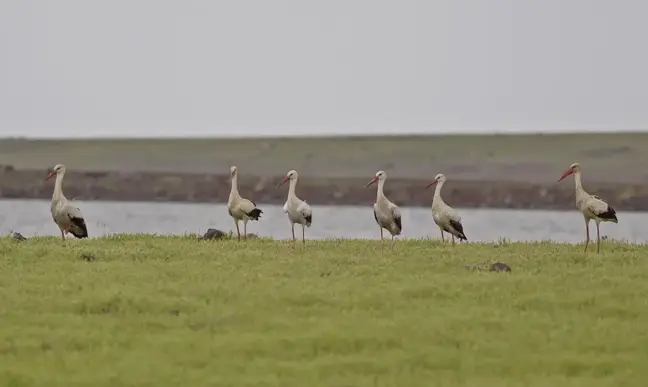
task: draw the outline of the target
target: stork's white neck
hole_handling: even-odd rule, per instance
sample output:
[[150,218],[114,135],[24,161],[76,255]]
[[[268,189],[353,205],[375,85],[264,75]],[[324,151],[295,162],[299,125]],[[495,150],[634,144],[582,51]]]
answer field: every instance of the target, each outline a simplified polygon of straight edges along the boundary
[[238,197],[239,195],[238,189],[237,178],[238,174],[236,172],[231,178],[231,188],[230,197]]
[[580,194],[584,193],[584,190],[582,184],[581,174],[580,170],[578,170],[574,172],[574,178],[576,194]]
[[52,198],[53,201],[58,201],[64,198],[63,192],[62,189],[62,183],[64,175],[64,172],[59,172],[56,177],[54,190]]
[[289,198],[293,198],[296,197],[296,186],[298,178],[296,176],[294,179],[290,179],[289,186],[288,196]]
[[385,199],[384,190],[385,179],[381,179],[383,180],[378,180],[377,189],[377,201],[379,201],[383,199]]
[[442,201],[441,195],[441,191],[445,181],[441,180],[436,185],[436,186],[433,198],[433,203],[438,201]]

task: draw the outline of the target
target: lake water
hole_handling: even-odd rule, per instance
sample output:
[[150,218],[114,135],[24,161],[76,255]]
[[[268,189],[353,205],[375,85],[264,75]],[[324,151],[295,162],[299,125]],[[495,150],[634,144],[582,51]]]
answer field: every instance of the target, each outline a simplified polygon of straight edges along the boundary
[[[167,234],[202,233],[211,226],[226,231],[234,229],[233,220],[229,217],[225,204],[161,203],[134,202],[76,201],[84,214],[91,237],[120,233],[148,233]],[[545,240],[564,242],[581,242],[584,238],[584,220],[578,211],[501,210],[489,209],[458,209],[463,219],[465,232],[470,241],[491,241],[506,238],[512,241]],[[308,238],[315,239],[330,238],[379,238],[379,230],[375,222],[371,206],[313,206],[313,226],[305,231]],[[0,233],[6,235],[12,230],[18,231],[27,237],[38,235],[61,235],[51,217],[49,200],[0,200]],[[619,212],[618,216],[620,224],[601,224],[601,235],[636,243],[648,243],[648,212]],[[291,238],[290,226],[281,206],[259,204],[264,212],[259,222],[249,222],[248,232],[280,239]],[[433,221],[429,208],[401,208],[403,220],[403,238],[440,237],[440,233]],[[595,227],[592,221],[590,228],[595,238]]]

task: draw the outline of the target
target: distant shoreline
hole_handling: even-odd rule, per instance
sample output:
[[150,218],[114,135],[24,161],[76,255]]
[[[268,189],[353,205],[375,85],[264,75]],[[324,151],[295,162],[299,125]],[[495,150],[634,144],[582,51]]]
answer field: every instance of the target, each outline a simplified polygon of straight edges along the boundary
[[444,173],[448,178],[443,194],[449,204],[458,207],[484,208],[571,209],[575,207],[573,178],[557,184],[557,178],[573,162],[581,162],[585,189],[607,200],[617,210],[648,210],[648,171],[645,167],[645,156],[648,152],[648,133],[437,135],[344,136],[224,139],[205,138],[159,139],[57,139],[47,140],[13,139],[0,140],[0,197],[46,199],[51,197],[53,183],[43,181],[47,169],[59,163],[65,164],[68,172],[64,184],[67,197],[92,200],[198,202],[226,202],[229,192],[229,169],[232,164],[238,166],[240,190],[247,197],[260,203],[283,204],[287,190],[274,186],[289,169],[296,169],[301,174],[296,193],[311,204],[334,205],[371,205],[375,198],[375,189],[363,188],[378,170],[384,170],[388,177],[385,189],[391,200],[402,206],[430,207],[433,192],[422,188],[438,173]]
[[[230,189],[229,176],[218,174],[135,172],[73,172],[67,172],[64,184],[66,197],[87,200],[214,203],[227,201]],[[443,193],[447,202],[456,207],[473,208],[528,209],[556,210],[575,208],[573,184],[545,186],[533,183],[497,181],[448,181]],[[298,195],[313,205],[372,205],[375,199],[375,188],[364,188],[368,178],[336,178],[314,179],[305,178],[300,180]],[[45,171],[31,170],[17,170],[9,167],[0,170],[0,197],[6,199],[51,199],[53,183],[43,181]],[[645,199],[648,185],[618,185],[589,183],[588,189],[607,200],[616,209],[622,211],[648,211],[648,203]],[[394,178],[387,183],[385,191],[391,200],[401,206],[426,207],[431,205],[433,190],[423,188],[428,181],[420,179],[400,179]],[[286,189],[274,187],[282,176],[268,177],[242,176],[239,182],[239,189],[244,196],[257,202],[280,205],[285,202]]]

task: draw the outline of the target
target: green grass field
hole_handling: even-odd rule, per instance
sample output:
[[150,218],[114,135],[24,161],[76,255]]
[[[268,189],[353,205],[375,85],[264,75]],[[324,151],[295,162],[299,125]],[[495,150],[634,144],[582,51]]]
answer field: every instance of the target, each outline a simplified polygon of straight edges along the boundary
[[0,140],[0,164],[11,164],[19,168],[44,169],[63,162],[70,170],[96,170],[228,173],[230,165],[237,165],[242,174],[260,176],[281,176],[291,169],[297,169],[303,176],[320,177],[370,177],[380,168],[397,177],[429,179],[441,171],[453,179],[470,180],[508,180],[542,182],[555,182],[561,172],[573,162],[582,163],[586,180],[605,182],[639,182],[648,180],[643,160],[648,152],[648,133],[579,134],[396,136],[298,138],[194,139],[40,140],[10,139]]
[[[639,386],[648,379],[648,273],[647,246],[604,243],[601,254],[582,253],[582,246],[542,243],[444,245],[435,240],[399,240],[394,250],[381,252],[379,240],[311,241],[293,250],[289,242],[258,239],[240,243],[233,241],[199,241],[186,237],[132,236],[68,241],[64,246],[58,238],[33,238],[23,242],[0,238],[1,263],[0,385],[7,386],[328,386],[584,386]],[[512,273],[469,271],[463,265],[496,259],[512,266]],[[94,254],[95,261],[80,260],[81,254]]]

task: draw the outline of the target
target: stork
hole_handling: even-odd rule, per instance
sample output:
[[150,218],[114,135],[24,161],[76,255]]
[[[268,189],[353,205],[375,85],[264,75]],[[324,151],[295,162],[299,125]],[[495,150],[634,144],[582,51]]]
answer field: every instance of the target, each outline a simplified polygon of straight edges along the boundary
[[579,163],[574,163],[560,176],[558,183],[568,176],[574,174],[576,206],[584,216],[586,233],[585,251],[586,251],[590,240],[589,225],[590,221],[594,220],[596,224],[597,234],[597,253],[600,253],[600,222],[609,222],[618,223],[616,211],[598,196],[589,194],[583,189],[581,177],[581,168]]
[[287,214],[292,228],[292,232],[293,242],[296,241],[295,235],[294,224],[302,224],[302,241],[305,245],[305,228],[311,226],[312,222],[312,211],[310,206],[304,201],[297,197],[295,191],[298,179],[298,173],[294,170],[290,170],[281,182],[276,186],[279,187],[288,181],[290,181],[287,199],[282,211]]
[[61,231],[62,240],[65,241],[65,235],[69,233],[73,235],[77,238],[88,238],[88,232],[84,218],[79,208],[72,204],[64,195],[62,189],[62,183],[66,170],[64,165],[58,163],[46,177],[45,180],[48,180],[56,175],[55,185],[51,203],[51,211],[53,219]]
[[446,177],[442,174],[438,174],[432,182],[425,187],[426,188],[436,184],[435,190],[432,203],[432,209],[433,219],[441,231],[442,242],[444,239],[444,231],[451,234],[453,246],[455,243],[455,236],[460,240],[468,240],[464,233],[461,219],[456,210],[451,207],[444,202],[441,196],[441,190],[446,181]]
[[227,206],[229,215],[234,219],[237,232],[238,239],[240,242],[241,236],[239,226],[239,221],[243,221],[244,233],[244,238],[247,239],[247,221],[254,220],[258,221],[263,211],[257,207],[255,203],[250,200],[241,197],[238,191],[237,178],[237,167],[232,165],[230,169],[231,173],[231,189]]
[[402,230],[402,226],[401,215],[399,207],[387,199],[383,191],[384,185],[387,177],[385,171],[378,171],[370,182],[365,186],[368,187],[377,182],[377,197],[374,206],[374,217],[379,226],[380,230],[381,240],[384,240],[383,229],[385,229],[389,231],[392,237],[391,245],[393,248],[394,237],[401,234]]

